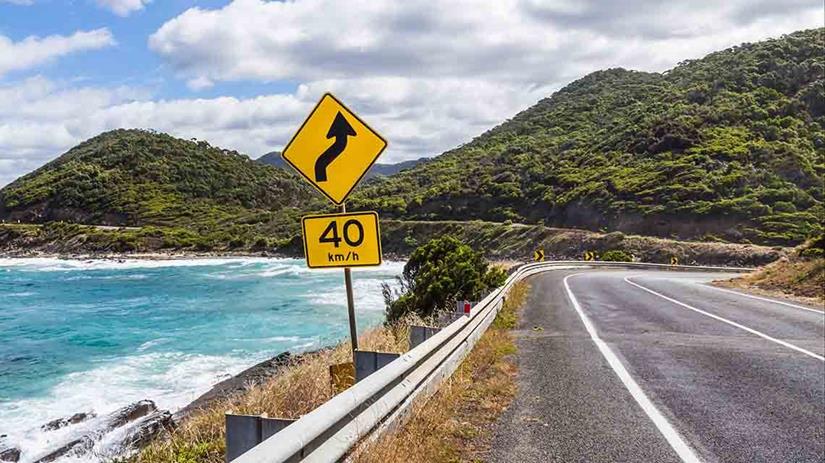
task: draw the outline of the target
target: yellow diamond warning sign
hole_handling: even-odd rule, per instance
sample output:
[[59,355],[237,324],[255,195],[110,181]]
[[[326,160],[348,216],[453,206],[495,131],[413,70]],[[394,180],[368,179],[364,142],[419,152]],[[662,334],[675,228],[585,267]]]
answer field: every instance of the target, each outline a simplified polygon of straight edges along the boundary
[[387,146],[387,142],[332,95],[327,93],[321,99],[304,123],[284,149],[282,154],[283,158],[321,192],[336,204],[341,204]]
[[302,221],[305,254],[309,268],[318,268],[372,266],[381,264],[382,256],[378,216],[375,212],[351,213],[305,216]]

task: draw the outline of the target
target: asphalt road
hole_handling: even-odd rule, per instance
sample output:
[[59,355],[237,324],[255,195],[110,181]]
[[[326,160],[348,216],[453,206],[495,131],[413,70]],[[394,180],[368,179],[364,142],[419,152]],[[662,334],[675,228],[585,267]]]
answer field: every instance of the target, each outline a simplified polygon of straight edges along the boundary
[[704,283],[726,276],[722,274],[662,271],[600,270],[559,270],[532,277],[532,288],[517,334],[519,370],[519,393],[496,427],[490,461],[503,462],[825,462],[825,316],[823,312],[742,295],[708,286]]

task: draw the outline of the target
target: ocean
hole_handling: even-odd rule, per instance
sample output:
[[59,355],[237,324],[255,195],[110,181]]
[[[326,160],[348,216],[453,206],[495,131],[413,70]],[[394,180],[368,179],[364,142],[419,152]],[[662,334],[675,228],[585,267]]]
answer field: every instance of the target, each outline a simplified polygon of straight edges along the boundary
[[[307,351],[348,338],[346,300],[342,270],[308,270],[303,260],[258,258],[170,260],[82,261],[34,258],[30,259],[0,259],[0,437],[22,450],[22,462],[33,461],[71,437],[72,427],[46,433],[39,428],[46,422],[91,410],[100,416],[141,399],[155,400],[159,408],[173,411],[189,403],[218,382],[282,351]],[[381,324],[384,318],[381,282],[393,284],[404,263],[387,263],[380,267],[353,270],[358,330]]]

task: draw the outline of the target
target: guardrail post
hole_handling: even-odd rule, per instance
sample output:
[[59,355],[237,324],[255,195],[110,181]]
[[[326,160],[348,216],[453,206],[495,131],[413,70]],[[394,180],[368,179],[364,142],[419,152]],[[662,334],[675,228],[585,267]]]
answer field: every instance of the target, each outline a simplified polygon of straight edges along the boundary
[[271,418],[254,415],[237,415],[227,412],[225,416],[226,436],[226,461],[229,463],[249,450],[285,428],[296,420],[288,419]]
[[367,351],[359,350],[355,352],[355,379],[356,383],[382,368],[400,356],[400,354],[394,353]]
[[461,318],[467,316],[463,313],[455,312],[445,312],[441,313],[437,320],[439,324],[446,326],[452,323]]
[[431,337],[440,330],[440,328],[416,325],[411,325],[409,335],[409,347],[411,350]]

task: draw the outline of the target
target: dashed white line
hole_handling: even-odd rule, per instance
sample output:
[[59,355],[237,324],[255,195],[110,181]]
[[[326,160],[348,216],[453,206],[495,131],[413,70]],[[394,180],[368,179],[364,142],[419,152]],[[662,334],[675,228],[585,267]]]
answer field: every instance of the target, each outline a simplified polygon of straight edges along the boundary
[[709,285],[705,284],[704,286],[715,290],[734,294],[736,295],[750,298],[787,306],[812,312],[822,315],[825,315],[825,311],[811,308],[787,302],[754,295],[744,293],[727,289]]
[[697,308],[669,297],[632,281],[628,277],[624,277],[624,281],[629,284],[641,289],[649,293],[696,312],[707,316],[741,329],[770,341],[794,350],[822,361],[825,361],[825,357],[782,340],[770,336],[766,334],[733,321]]
[[649,399],[641,388],[632,377],[618,358],[610,348],[599,336],[595,328],[580,306],[568,283],[568,279],[579,274],[565,276],[563,283],[569,299],[580,317],[587,331],[603,356],[635,400],[650,419],[683,462],[690,463],[697,463],[701,461],[667,420]]

